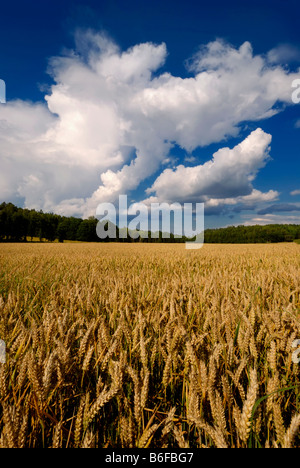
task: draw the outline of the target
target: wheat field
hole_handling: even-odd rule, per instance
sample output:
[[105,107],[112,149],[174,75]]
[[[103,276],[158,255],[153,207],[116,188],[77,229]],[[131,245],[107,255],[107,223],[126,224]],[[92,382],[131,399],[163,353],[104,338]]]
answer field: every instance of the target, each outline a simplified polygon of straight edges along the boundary
[[262,448],[300,447],[300,409],[299,364],[293,362],[293,342],[300,337],[300,246],[295,244],[241,245],[205,245],[200,251],[186,250],[182,244],[2,244],[0,252],[0,338],[6,343],[6,362],[0,365],[0,447],[5,448],[179,448]]

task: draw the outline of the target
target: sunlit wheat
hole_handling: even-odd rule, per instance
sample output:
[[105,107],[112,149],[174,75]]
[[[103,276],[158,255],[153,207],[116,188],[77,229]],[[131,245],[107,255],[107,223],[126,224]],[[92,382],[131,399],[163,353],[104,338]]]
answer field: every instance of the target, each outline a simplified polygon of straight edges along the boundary
[[299,365],[292,359],[295,340],[300,339],[300,249],[298,244],[240,245],[205,245],[200,251],[186,251],[184,245],[156,244],[2,244],[0,256],[0,338],[5,344],[6,355],[0,364],[0,447],[115,447],[191,448],[212,447],[300,447],[299,426],[300,400]]

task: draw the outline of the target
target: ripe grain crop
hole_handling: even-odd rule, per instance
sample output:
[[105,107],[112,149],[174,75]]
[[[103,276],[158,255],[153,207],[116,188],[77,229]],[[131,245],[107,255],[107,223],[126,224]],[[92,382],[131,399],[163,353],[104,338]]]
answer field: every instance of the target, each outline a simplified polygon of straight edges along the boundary
[[6,342],[6,363],[0,365],[0,447],[63,448],[100,447],[116,448],[145,447],[157,448],[252,447],[300,447],[300,418],[299,365],[292,361],[293,342],[300,337],[300,250],[297,244],[239,245],[206,245],[199,251],[187,251],[181,244],[2,244],[0,252],[0,338]]

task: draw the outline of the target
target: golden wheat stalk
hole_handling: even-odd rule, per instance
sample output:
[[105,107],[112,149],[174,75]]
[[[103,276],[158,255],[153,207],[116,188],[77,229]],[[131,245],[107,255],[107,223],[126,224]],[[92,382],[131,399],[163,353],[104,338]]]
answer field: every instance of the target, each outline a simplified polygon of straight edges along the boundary
[[289,427],[284,436],[283,441],[282,447],[285,448],[292,448],[292,444],[294,439],[299,432],[300,424],[300,414],[295,414],[292,419]]
[[257,378],[257,373],[255,369],[250,369],[250,385],[247,393],[247,397],[245,402],[243,408],[239,422],[239,427],[238,427],[240,439],[245,443],[247,442],[251,427],[251,421],[252,411],[257,398],[258,383]]

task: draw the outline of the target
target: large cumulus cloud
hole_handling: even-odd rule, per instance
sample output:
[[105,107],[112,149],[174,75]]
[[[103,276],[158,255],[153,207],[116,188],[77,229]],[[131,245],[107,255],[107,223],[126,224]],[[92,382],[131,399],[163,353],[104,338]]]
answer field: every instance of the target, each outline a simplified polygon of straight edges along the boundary
[[[120,193],[128,193],[150,176],[165,169],[164,163],[175,143],[188,153],[199,147],[219,142],[231,136],[239,136],[241,122],[258,121],[279,112],[278,103],[291,104],[291,83],[296,76],[264,57],[254,55],[251,46],[247,41],[238,49],[220,40],[205,45],[186,63],[191,76],[183,78],[159,71],[166,61],[168,52],[165,44],[144,43],[123,51],[105,35],[89,31],[81,32],[76,35],[76,49],[51,60],[48,67],[54,82],[43,103],[15,101],[0,106],[0,199],[24,199],[25,206],[69,214],[91,215],[95,213],[97,204],[103,201],[114,201]],[[182,167],[171,173],[163,172],[151,188],[156,198],[168,197],[174,188],[173,183],[180,187],[179,192],[183,199],[201,194],[211,205],[241,197],[250,197],[255,189],[252,183],[256,174],[266,163],[270,137],[260,130],[241,143],[242,159],[236,158],[227,148],[220,149],[212,161],[200,168],[195,168],[193,178],[188,168]],[[187,189],[180,175],[192,183]],[[277,197],[275,193],[267,195],[271,201]],[[162,184],[168,175],[171,181]]]

